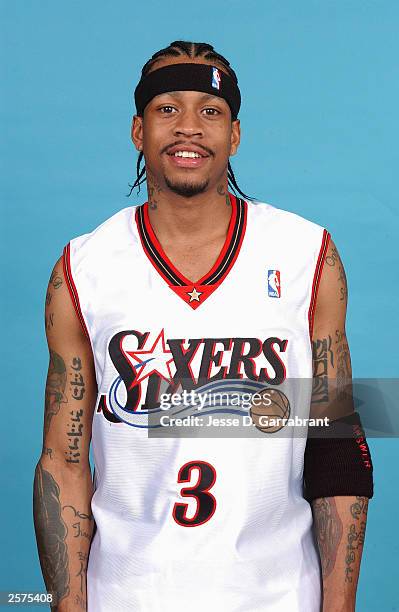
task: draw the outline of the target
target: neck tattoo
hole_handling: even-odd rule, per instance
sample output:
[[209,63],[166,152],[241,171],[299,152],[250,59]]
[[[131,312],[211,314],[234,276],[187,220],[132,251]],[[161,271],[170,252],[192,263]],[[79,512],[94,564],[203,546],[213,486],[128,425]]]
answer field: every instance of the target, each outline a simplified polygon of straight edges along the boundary
[[225,189],[223,185],[219,185],[217,188],[217,193],[220,195],[225,197],[226,205],[229,206],[231,205],[230,200],[228,193]]

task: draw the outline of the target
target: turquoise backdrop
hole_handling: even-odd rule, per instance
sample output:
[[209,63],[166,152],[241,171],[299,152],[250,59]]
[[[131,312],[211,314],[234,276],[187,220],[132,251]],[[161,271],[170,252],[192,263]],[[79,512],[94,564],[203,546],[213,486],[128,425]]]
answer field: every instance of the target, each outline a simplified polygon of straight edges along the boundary
[[[3,342],[1,353],[3,440],[1,447],[1,557],[0,590],[43,590],[34,536],[31,505],[33,473],[41,448],[44,385],[47,363],[43,316],[46,287],[51,268],[70,238],[89,231],[120,208],[143,201],[143,194],[125,197],[135,177],[136,153],[130,141],[133,91],[144,63],[154,52],[176,39],[210,42],[229,59],[238,74],[243,100],[241,116],[242,142],[238,155],[232,161],[241,190],[262,200],[312,219],[330,229],[345,264],[349,286],[348,334],[355,377],[398,377],[396,348],[398,344],[398,212],[397,205],[399,80],[398,76],[399,2],[384,0],[269,0],[174,2],[119,0],[1,0],[1,258]],[[397,471],[399,456],[397,439],[369,440],[375,467],[375,496],[371,502],[359,585],[357,610],[367,612],[399,610],[397,591],[399,543],[395,518],[399,502]]]

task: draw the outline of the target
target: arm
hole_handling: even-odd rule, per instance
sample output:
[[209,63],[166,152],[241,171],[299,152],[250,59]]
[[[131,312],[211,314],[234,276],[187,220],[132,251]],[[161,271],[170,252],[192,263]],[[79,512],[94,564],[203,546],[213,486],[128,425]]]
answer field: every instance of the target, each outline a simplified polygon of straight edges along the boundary
[[[331,421],[353,413],[352,378],[350,354],[345,329],[347,298],[347,288],[345,272],[335,245],[330,241],[321,277],[315,313],[312,342],[313,346],[313,389],[311,417],[328,416]],[[320,498],[311,500],[314,519],[314,529],[320,553],[323,583],[323,612],[351,612],[355,610],[356,593],[367,520],[368,498],[354,494]]]
[[351,612],[355,611],[356,592],[358,580],[366,526],[368,505],[368,498],[357,496],[338,496],[315,499],[312,503],[314,519],[314,529],[318,544],[322,566],[323,584],[323,612]]
[[56,602],[52,609],[60,612],[86,610],[86,568],[94,524],[91,512],[91,500],[93,489],[89,458],[89,448],[91,436],[91,426],[97,391],[91,346],[82,329],[73,307],[64,276],[61,257],[56,264],[50,279],[46,298],[45,323],[49,354],[49,363],[45,394],[43,448],[35,470],[33,490],[33,513],[37,544],[42,572],[47,589]]

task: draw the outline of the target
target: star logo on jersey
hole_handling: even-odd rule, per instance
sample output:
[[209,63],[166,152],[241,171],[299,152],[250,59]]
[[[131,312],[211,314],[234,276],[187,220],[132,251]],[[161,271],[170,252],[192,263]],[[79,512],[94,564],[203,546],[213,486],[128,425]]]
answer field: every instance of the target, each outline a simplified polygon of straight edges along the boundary
[[187,294],[190,298],[190,302],[195,301],[200,301],[200,297],[202,294],[202,292],[198,292],[195,286],[191,292],[187,292]]
[[153,373],[157,373],[161,377],[168,382],[171,382],[173,378],[172,373],[170,368],[170,364],[173,360],[172,352],[166,349],[166,344],[164,336],[164,329],[162,329],[152,346],[150,350],[124,351],[132,358],[139,363],[134,365],[137,371],[137,377],[134,382],[134,384],[138,384]]

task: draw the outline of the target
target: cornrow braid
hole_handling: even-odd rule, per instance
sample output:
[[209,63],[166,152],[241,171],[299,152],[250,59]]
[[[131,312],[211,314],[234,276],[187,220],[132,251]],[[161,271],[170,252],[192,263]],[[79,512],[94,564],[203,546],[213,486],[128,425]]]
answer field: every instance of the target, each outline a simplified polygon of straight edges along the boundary
[[[233,80],[237,83],[237,77],[228,60],[223,56],[215,51],[212,45],[205,43],[199,43],[184,41],[173,41],[169,46],[156,52],[144,65],[141,72],[142,77],[147,75],[156,62],[165,57],[177,57],[185,55],[191,59],[198,57],[202,57],[207,60],[216,62],[223,67]],[[137,178],[132,186],[129,182],[130,192],[126,195],[129,197],[136,186],[139,194],[140,190],[140,185],[146,181],[145,170],[145,164],[141,169],[140,166],[144,156],[142,150],[139,154],[137,162]],[[241,191],[238,185],[232,168],[230,162],[228,162],[228,184],[235,193],[240,195],[249,200],[254,200],[252,198]]]
[[155,53],[143,66],[141,74],[143,76],[147,75],[150,70],[159,59],[167,57],[176,57],[185,55],[191,59],[198,57],[202,57],[208,60],[213,60],[222,64],[228,73],[234,80],[237,84],[237,77],[228,60],[214,50],[213,46],[206,43],[197,43],[182,41],[174,41],[167,47]]

